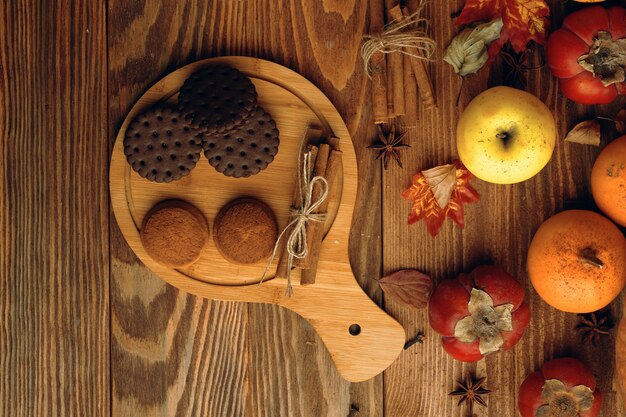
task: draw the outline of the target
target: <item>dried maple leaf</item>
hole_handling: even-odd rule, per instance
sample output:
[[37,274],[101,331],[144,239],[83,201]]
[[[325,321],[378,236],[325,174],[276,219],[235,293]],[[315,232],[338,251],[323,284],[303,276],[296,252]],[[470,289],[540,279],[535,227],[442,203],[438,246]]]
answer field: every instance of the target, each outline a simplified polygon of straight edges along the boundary
[[600,125],[598,121],[594,119],[591,120],[583,121],[572,128],[565,138],[565,141],[575,143],[586,145],[599,146],[601,136]]
[[456,21],[456,25],[463,25],[475,22],[483,22],[490,21],[498,17],[502,17],[503,25],[500,38],[491,44],[488,51],[489,56],[492,60],[498,53],[504,44],[509,41],[516,52],[521,53],[530,41],[534,41],[539,44],[545,44],[546,29],[549,24],[548,18],[550,11],[545,0],[466,0],[464,8]]
[[424,220],[429,232],[433,237],[437,235],[446,217],[451,219],[462,228],[464,226],[463,205],[479,201],[479,195],[469,184],[472,175],[458,159],[451,164],[441,166],[417,173],[412,180],[412,185],[402,193],[402,197],[413,202],[407,223],[412,224],[420,220]]
[[432,287],[432,282],[429,276],[415,270],[406,269],[395,272],[382,278],[378,281],[382,289],[386,296],[401,304],[418,309],[426,307],[429,299]]

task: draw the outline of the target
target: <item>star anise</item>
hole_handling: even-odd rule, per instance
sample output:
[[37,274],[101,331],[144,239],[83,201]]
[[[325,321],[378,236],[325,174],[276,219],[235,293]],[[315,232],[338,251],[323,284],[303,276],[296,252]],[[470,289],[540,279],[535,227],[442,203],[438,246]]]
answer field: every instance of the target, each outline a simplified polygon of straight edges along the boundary
[[410,146],[400,142],[405,137],[406,131],[397,136],[395,134],[395,126],[392,125],[391,129],[386,135],[383,131],[379,123],[377,126],[378,132],[378,141],[374,144],[368,147],[368,149],[373,149],[379,152],[376,159],[382,158],[383,162],[383,168],[387,170],[389,162],[392,158],[396,161],[400,168],[402,168],[402,163],[400,158],[399,151],[403,149],[410,148]]
[[596,346],[602,337],[610,334],[610,330],[615,326],[607,313],[594,312],[596,313],[584,314],[579,315],[579,323],[575,329],[581,332],[581,338],[583,343],[590,343],[594,346]]
[[531,46],[519,54],[514,52],[511,47],[506,47],[501,51],[502,61],[502,65],[504,73],[504,84],[512,87],[525,89],[527,82],[526,74],[531,71],[541,69],[545,64],[542,63],[541,65],[532,67],[527,63],[534,51],[534,47]]
[[473,411],[474,403],[477,403],[487,408],[487,404],[481,396],[489,394],[491,391],[483,387],[483,385],[486,379],[485,377],[475,380],[469,372],[465,377],[465,382],[459,382],[459,388],[448,395],[453,396],[459,396],[461,397],[458,403],[459,406],[464,403],[467,405],[468,417],[473,417]]

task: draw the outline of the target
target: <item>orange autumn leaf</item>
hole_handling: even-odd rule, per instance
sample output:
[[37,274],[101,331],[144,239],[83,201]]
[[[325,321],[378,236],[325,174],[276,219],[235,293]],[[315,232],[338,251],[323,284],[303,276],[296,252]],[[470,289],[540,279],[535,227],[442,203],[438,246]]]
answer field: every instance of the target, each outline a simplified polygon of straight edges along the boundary
[[500,38],[491,44],[488,51],[489,56],[492,60],[498,53],[504,44],[509,40],[515,52],[520,53],[524,51],[528,42],[533,41],[539,44],[545,44],[546,30],[549,24],[548,17],[551,13],[545,0],[466,0],[463,10],[456,22],[457,26],[478,22],[487,22],[501,16],[503,24]]
[[[451,164],[434,168],[426,171],[422,171],[413,176],[412,185],[401,194],[403,198],[413,202],[408,219],[409,225],[424,219],[429,232],[433,237],[438,234],[445,219],[449,218],[462,228],[464,227],[463,205],[479,201],[479,195],[469,184],[472,175],[458,159]],[[455,181],[449,182],[448,170],[454,173]],[[439,202],[445,202],[445,206],[440,206]]]

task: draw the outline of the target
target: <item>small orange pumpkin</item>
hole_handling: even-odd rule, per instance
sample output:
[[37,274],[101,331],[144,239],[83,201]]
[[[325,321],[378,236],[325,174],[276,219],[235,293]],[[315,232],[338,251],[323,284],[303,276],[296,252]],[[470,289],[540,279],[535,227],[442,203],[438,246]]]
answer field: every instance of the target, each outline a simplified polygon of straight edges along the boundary
[[591,175],[591,186],[593,197],[600,210],[614,221],[622,226],[626,226],[626,135],[614,140],[606,146],[598,156],[594,164]]
[[541,225],[533,238],[528,252],[527,267],[530,279],[535,289],[542,299],[550,305],[562,311],[576,313],[586,313],[596,311],[608,305],[621,291],[626,283],[626,239],[619,229],[608,219],[597,213],[584,210],[568,210],[552,216]]

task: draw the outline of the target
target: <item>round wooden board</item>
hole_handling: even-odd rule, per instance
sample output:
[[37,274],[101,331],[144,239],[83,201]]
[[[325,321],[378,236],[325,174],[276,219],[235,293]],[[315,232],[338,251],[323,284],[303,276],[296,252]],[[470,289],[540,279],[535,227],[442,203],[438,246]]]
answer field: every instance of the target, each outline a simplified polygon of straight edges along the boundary
[[[196,62],[179,69],[160,80],[140,98],[124,120],[115,142],[110,167],[110,191],[115,217],[128,244],[146,266],[169,283],[193,294],[213,299],[272,303],[284,306],[300,314],[314,326],[324,341],[342,375],[353,382],[368,379],[385,369],[399,353],[404,342],[404,331],[400,325],[376,306],[360,288],[352,273],[348,256],[348,241],[357,186],[357,169],[354,148],[345,124],[332,104],[316,87],[298,74],[275,63],[249,57],[219,57]],[[292,297],[285,296],[286,281],[282,279],[269,279],[258,285],[266,266],[265,262],[249,266],[234,265],[225,260],[216,249],[212,240],[198,261],[188,268],[177,270],[166,267],[152,260],[143,249],[139,237],[139,225],[152,206],[165,199],[178,198],[192,203],[204,213],[210,225],[221,207],[234,198],[245,196],[257,197],[266,202],[275,212],[281,229],[288,222],[298,158],[304,134],[308,127],[321,128],[326,135],[338,136],[343,154],[342,187],[337,187],[336,195],[332,196],[326,235],[322,246],[316,284],[300,287],[298,269],[292,275],[294,290]],[[280,145],[275,160],[261,173],[245,179],[229,178],[215,171],[202,156],[188,177],[168,184],[153,183],[140,177],[127,163],[123,150],[123,137],[128,124],[135,116],[158,102],[173,101],[186,78],[199,68],[210,63],[221,63],[237,68],[252,79],[259,95],[259,103],[275,120],[280,133]],[[357,323],[361,330],[358,336],[351,335],[347,328]]]

